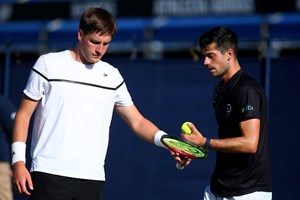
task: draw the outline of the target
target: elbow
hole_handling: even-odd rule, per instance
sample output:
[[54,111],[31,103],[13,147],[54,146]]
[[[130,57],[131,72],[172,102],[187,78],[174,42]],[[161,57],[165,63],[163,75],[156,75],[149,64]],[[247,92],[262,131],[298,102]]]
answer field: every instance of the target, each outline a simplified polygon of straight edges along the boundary
[[248,149],[248,153],[255,154],[257,151],[257,144],[250,144]]

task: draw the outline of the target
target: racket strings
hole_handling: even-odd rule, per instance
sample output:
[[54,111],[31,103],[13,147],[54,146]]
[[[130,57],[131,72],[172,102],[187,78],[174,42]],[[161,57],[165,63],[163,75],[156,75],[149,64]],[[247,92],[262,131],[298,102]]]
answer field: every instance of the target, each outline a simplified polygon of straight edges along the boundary
[[162,138],[162,142],[172,151],[176,152],[185,156],[185,157],[196,158],[205,158],[207,154],[207,152],[202,148],[184,141],[180,141],[179,139],[171,138]]

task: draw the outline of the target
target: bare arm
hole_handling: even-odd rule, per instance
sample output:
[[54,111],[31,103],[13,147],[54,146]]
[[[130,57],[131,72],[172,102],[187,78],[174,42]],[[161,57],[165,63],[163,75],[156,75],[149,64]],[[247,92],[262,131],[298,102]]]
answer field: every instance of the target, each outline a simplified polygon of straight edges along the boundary
[[20,104],[20,106],[16,114],[14,125],[13,134],[13,142],[17,142],[17,141],[26,143],[28,132],[30,120],[35,109],[38,103],[38,101],[31,100],[31,99],[25,96],[24,96]]
[[[223,139],[211,139],[210,143],[213,150],[224,152],[235,153],[255,153],[257,149],[259,139],[260,125],[260,120],[258,119],[250,119],[240,123],[240,127],[242,134],[240,137],[231,138]],[[206,140],[206,139],[197,129],[194,125],[190,123],[189,125],[192,131],[191,135],[182,134],[183,138],[187,139],[197,144],[198,145],[203,146]]]
[[[39,101],[35,101],[28,98],[28,97],[24,96],[20,104],[20,106],[16,114],[16,116],[13,131],[13,142],[19,142],[26,143],[27,138],[28,134],[29,125],[31,117]],[[27,184],[30,189],[33,189],[33,186],[32,182],[31,177],[23,161],[19,161],[14,163],[13,168],[14,178],[14,182],[16,190],[21,194],[31,195],[30,194],[30,193],[27,189]]]
[[[154,143],[154,139],[156,134],[160,129],[150,121],[144,117],[142,115],[134,105],[127,107],[121,107],[115,106],[115,110],[121,117],[131,129],[134,132],[140,137],[146,141],[150,143]],[[191,160],[189,159],[183,159],[179,156],[180,155],[175,153],[170,151],[170,152],[172,156],[179,165],[179,166],[183,166],[183,167],[189,164]]]
[[150,143],[153,143],[155,134],[159,131],[159,128],[150,121],[143,116],[138,110],[135,105],[130,105],[132,106],[123,107],[119,106],[115,106],[115,110],[119,115],[126,123],[134,133],[135,133],[140,137],[146,141]]

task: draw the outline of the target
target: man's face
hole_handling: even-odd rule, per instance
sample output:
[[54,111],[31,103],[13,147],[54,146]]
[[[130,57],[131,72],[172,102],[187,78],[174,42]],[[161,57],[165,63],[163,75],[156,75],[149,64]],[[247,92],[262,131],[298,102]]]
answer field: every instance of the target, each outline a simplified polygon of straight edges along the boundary
[[111,43],[112,36],[108,34],[101,35],[100,33],[85,34],[80,30],[78,33],[78,38],[79,42],[78,47],[79,45],[79,56],[82,63],[87,64],[93,64],[99,61],[107,51],[110,41]]
[[222,54],[216,47],[216,44],[214,43],[209,44],[206,49],[202,51],[202,53],[204,56],[204,65],[207,66],[208,69],[212,76],[216,77],[220,77],[224,76],[229,69],[229,65],[227,52],[224,53],[226,54]]

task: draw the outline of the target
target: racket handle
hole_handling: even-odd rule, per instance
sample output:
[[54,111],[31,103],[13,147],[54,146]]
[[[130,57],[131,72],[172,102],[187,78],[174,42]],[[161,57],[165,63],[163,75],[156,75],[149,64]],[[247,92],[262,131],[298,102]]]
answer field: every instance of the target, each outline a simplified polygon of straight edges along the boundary
[[184,165],[180,165],[179,163],[176,163],[176,168],[179,170],[183,170],[184,169]]

